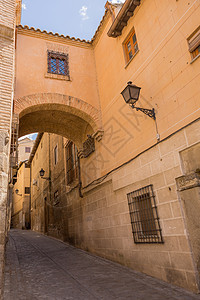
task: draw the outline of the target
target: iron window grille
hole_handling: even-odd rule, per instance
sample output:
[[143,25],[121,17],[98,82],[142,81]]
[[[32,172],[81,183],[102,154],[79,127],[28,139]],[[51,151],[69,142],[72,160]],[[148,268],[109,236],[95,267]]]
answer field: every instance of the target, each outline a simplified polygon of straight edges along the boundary
[[59,193],[57,189],[55,193],[54,191],[54,205],[57,205],[59,202]]
[[30,187],[25,187],[25,194],[30,194]]
[[78,178],[78,163],[79,165],[78,158],[78,153],[76,145],[72,142],[71,141],[67,144],[66,149],[66,161],[67,179],[67,184],[69,184],[73,182],[74,180]]
[[149,185],[139,189],[128,194],[127,194],[129,209],[130,216],[134,241],[136,243],[164,243],[162,236],[162,234],[158,216],[154,193],[153,190],[153,185]]
[[48,73],[61,75],[65,76],[69,76],[69,67],[68,58],[68,54],[58,53],[59,52],[48,51]]

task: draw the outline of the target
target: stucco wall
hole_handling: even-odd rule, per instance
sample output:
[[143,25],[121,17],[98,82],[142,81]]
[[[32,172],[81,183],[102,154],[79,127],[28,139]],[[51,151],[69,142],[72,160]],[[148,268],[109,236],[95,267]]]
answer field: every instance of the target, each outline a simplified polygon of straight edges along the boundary
[[[46,170],[45,176],[48,176],[49,158],[48,154],[49,148],[49,134],[44,135],[33,160],[32,173],[33,178],[37,178],[38,182],[37,186],[32,186],[32,230],[45,232],[50,235],[61,239],[81,248],[125,265],[139,271],[196,292],[199,292],[199,277],[198,270],[200,251],[199,253],[198,230],[199,211],[198,186],[192,193],[188,189],[184,195],[178,191],[176,180],[190,169],[184,169],[184,161],[190,161],[190,166],[196,162],[197,167],[199,163],[198,152],[198,143],[200,139],[199,129],[200,121],[197,120],[140,155],[105,178],[101,183],[91,185],[82,190],[83,198],[80,198],[78,188],[71,189],[66,183],[64,147],[63,138],[55,135],[50,135],[51,195],[50,199],[49,182],[39,178],[39,171],[42,166]],[[150,184],[153,186],[157,208],[164,244],[134,244],[128,205],[127,194]],[[54,166],[54,148],[58,144],[58,164]],[[58,202],[54,203],[54,193],[58,190],[59,197]],[[86,172],[84,168],[81,168],[81,177]]]
[[[28,229],[30,225],[29,214],[29,206],[30,194],[25,194],[25,187],[30,187],[30,168],[26,168],[24,163],[23,163],[18,170],[17,175],[17,181],[14,185],[13,187],[12,204],[12,213],[11,220],[12,226],[13,228]],[[16,190],[18,190],[18,193],[16,193]]]
[[[141,112],[131,109],[124,101],[120,94],[130,80],[141,88],[140,98],[136,106],[147,108],[155,108],[158,132],[161,140],[200,116],[199,106],[200,90],[199,82],[200,76],[200,57],[191,64],[191,55],[188,49],[187,39],[199,25],[200,6],[198,1],[169,1],[141,1],[141,5],[137,8],[118,38],[109,38],[107,33],[111,25],[111,18],[106,23],[94,49],[99,90],[102,112],[103,126],[105,133],[99,149],[105,163],[99,167],[103,173],[140,153],[157,142],[156,135],[156,123]],[[135,29],[139,50],[128,66],[126,63],[122,44],[134,26]]]
[[[183,174],[182,166],[180,158],[180,152],[199,141],[199,128],[200,124],[198,120],[139,156],[127,165],[122,167],[104,180],[101,184],[91,186],[84,190],[84,199],[78,198],[78,191],[74,191],[67,196],[67,208],[64,212],[65,220],[67,220],[66,232],[68,231],[68,241],[77,246],[140,271],[172,283],[197,292],[199,288],[198,285],[198,274],[191,249],[190,238],[193,233],[187,225],[187,221],[185,218],[185,210],[178,193],[175,179]],[[134,244],[129,213],[127,194],[149,184],[153,184],[153,186],[164,243],[165,244]],[[198,162],[198,157],[194,157]]]
[[[41,93],[57,93],[81,99],[97,108],[99,107],[99,101],[97,89],[95,64],[93,51],[90,44],[82,43],[82,44],[65,41],[61,38],[52,38],[45,34],[38,34],[35,32],[31,35],[32,31],[19,29],[17,37],[16,66],[16,86],[15,99],[22,98],[20,97]],[[70,80],[68,81],[64,80],[52,79],[47,72],[47,50],[68,54],[69,56],[69,72]]]

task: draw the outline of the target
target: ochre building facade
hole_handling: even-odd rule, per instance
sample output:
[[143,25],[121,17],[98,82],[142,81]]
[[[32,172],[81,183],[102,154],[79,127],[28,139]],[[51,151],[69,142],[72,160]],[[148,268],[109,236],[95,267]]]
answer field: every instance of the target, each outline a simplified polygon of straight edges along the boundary
[[30,229],[31,224],[30,221],[30,208],[31,210],[30,203],[30,168],[25,161],[22,164],[21,162],[17,171],[17,176],[13,177],[15,181],[14,186],[12,192],[12,200],[11,223],[11,227],[21,229]]
[[[199,80],[200,76],[200,0],[189,1],[127,0],[122,6],[106,3],[106,11],[99,28],[91,41],[82,40],[45,32],[24,26],[17,26],[16,44],[16,83],[14,99],[14,113],[19,115],[19,136],[35,132],[46,132],[60,135],[64,138],[56,142],[61,150],[64,163],[69,160],[70,147],[67,143],[68,159],[65,155],[64,145],[60,146],[60,141],[65,144],[70,139],[77,147],[79,159],[79,177],[72,177],[69,163],[59,171],[51,164],[55,154],[49,156],[43,166],[36,159],[37,154],[42,153],[41,142],[45,138],[44,147],[48,147],[49,135],[45,133],[38,145],[31,164],[33,196],[31,193],[31,225],[34,230],[45,232],[69,242],[76,246],[171,283],[184,287],[195,292],[199,291],[200,254],[199,231],[199,214],[200,126],[199,116],[200,92]],[[120,94],[130,80],[141,89],[139,100],[135,105],[140,108],[155,109],[156,120],[126,104]],[[38,178],[40,167],[45,170],[47,179]],[[43,210],[44,217],[42,225],[38,206]],[[53,167],[57,173],[53,178],[50,171]],[[52,188],[53,184],[59,186],[61,190]]]

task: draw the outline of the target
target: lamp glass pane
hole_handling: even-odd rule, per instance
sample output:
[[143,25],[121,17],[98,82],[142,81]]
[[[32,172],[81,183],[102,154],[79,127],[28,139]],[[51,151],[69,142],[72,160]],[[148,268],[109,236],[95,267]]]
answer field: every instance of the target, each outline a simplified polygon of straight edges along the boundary
[[45,172],[42,168],[40,171],[40,176],[43,177]]
[[122,94],[124,98],[124,100],[127,102],[125,103],[129,103],[130,99],[130,97],[129,86],[128,86],[123,90]]
[[131,86],[130,89],[131,98],[137,101],[139,97],[140,90],[141,89],[136,86]]

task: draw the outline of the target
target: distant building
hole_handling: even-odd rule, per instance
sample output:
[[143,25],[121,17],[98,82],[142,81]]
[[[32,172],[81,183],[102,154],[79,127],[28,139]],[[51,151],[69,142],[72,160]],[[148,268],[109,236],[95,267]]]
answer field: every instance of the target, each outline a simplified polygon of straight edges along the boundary
[[19,163],[24,161],[28,159],[32,150],[33,144],[34,144],[34,140],[31,139],[27,137],[25,137],[20,139],[19,138],[18,145],[18,161]]
[[[35,142],[31,155],[27,164],[30,166],[31,190],[31,229],[37,231],[46,233],[53,236],[64,240],[68,240],[68,225],[69,221],[67,213],[67,207],[69,203],[67,200],[68,192],[79,186],[79,178],[78,174],[79,170],[78,163],[77,149],[74,144],[61,136],[45,133],[43,134],[39,134]],[[45,172],[44,176],[40,176],[41,169]]]
[[16,177],[16,181],[13,188],[12,203],[12,204],[11,226],[14,228],[25,229],[30,229],[31,224],[30,223],[30,168],[27,164],[26,162],[21,162],[18,168]]

